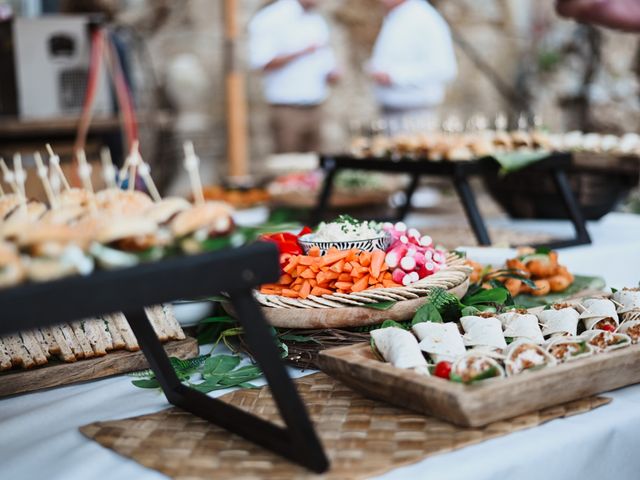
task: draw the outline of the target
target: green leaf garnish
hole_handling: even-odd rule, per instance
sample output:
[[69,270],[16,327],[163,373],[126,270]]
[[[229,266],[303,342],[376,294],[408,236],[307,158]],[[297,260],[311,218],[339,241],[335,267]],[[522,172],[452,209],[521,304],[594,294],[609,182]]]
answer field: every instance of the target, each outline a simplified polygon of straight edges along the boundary
[[411,325],[413,325],[424,322],[429,322],[442,323],[443,319],[440,313],[435,305],[431,303],[424,303],[416,312],[412,320]]
[[384,302],[372,303],[370,304],[362,305],[362,307],[367,308],[384,311],[389,309],[394,306],[397,302],[395,301],[386,301]]

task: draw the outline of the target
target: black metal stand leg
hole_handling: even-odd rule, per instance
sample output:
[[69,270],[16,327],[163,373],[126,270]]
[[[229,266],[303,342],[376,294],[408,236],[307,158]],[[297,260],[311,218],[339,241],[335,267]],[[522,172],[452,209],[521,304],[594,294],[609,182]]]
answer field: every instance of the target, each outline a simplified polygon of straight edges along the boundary
[[553,170],[553,176],[556,187],[561,195],[569,217],[573,224],[575,229],[576,235],[574,239],[562,242],[556,242],[550,246],[557,248],[587,244],[591,244],[591,239],[586,227],[586,223],[578,202],[572,190],[564,170]]
[[404,204],[399,207],[397,212],[396,221],[400,221],[404,220],[411,208],[411,204],[412,198],[419,183],[420,177],[420,173],[413,173],[409,184],[405,193],[406,198]]
[[303,404],[280,359],[274,342],[270,341],[272,335],[250,291],[233,293],[231,299],[242,324],[251,324],[251,328],[246,328],[246,340],[270,385],[272,394],[287,428],[282,428],[224,402],[206,395],[183,385],[177,377],[163,348],[145,315],[143,310],[125,313],[148,361],[169,402],[202,418],[226,429],[319,473],[326,471],[329,464]]
[[313,225],[318,224],[322,219],[323,214],[327,209],[333,188],[334,177],[337,171],[334,159],[328,158],[324,161],[323,170],[325,175],[322,188],[319,195],[316,207],[314,209],[311,214],[310,221]]
[[484,221],[479,211],[473,192],[465,175],[457,174],[459,175],[454,176],[454,185],[462,203],[468,220],[473,230],[479,244],[484,246],[492,244],[486,228]]

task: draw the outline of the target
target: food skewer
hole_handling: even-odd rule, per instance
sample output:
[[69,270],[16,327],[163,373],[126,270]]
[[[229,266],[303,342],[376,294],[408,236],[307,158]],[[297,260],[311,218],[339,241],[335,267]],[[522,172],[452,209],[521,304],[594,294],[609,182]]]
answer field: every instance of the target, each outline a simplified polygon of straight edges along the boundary
[[91,180],[91,175],[92,169],[91,165],[87,162],[86,155],[84,149],[77,149],[76,155],[79,164],[78,169],[78,173],[84,188],[88,191],[92,193],[94,192],[93,186]]
[[14,194],[19,195],[18,187],[15,181],[15,176],[13,172],[9,169],[4,159],[0,157],[0,169],[2,169],[3,175],[3,179],[13,190]]
[[185,141],[183,145],[185,156],[184,165],[189,175],[191,185],[195,203],[199,204],[203,204],[205,203],[199,171],[200,158],[195,153],[193,143],[192,141]]
[[40,179],[51,208],[53,209],[57,208],[58,204],[54,191],[48,177],[48,169],[44,163],[41,155],[39,151],[34,152],[34,157],[37,169],[37,173]]
[[20,153],[15,153],[13,157],[13,161],[15,180],[18,187],[19,194],[22,211],[26,214],[27,212],[26,191],[25,190],[26,174],[22,166],[22,159]]
[[102,147],[100,154],[102,166],[102,173],[106,188],[117,188],[116,179],[116,171],[112,161],[111,153],[108,147]]
[[60,165],[60,157],[54,153],[53,149],[49,143],[47,143],[46,148],[49,154],[49,162],[50,166],[55,172],[61,181],[64,186],[65,190],[71,190],[71,187]]
[[155,202],[159,202],[162,199],[150,173],[150,165],[143,161],[140,161],[140,164],[138,168],[138,172],[141,177],[142,178],[149,193]]
[[136,171],[140,160],[139,145],[139,141],[135,140],[132,145],[130,157],[129,172],[129,178],[128,191],[135,191]]

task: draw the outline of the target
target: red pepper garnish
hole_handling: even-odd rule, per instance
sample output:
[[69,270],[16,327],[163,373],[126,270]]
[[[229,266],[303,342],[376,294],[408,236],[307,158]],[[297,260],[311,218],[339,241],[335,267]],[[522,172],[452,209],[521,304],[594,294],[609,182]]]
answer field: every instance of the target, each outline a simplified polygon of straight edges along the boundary
[[449,380],[450,378],[452,366],[451,362],[441,361],[436,364],[434,371],[434,376],[435,376]]
[[615,332],[616,328],[614,325],[609,324],[605,324],[598,328],[601,330],[607,331],[610,332]]
[[313,232],[310,228],[305,226],[297,235],[287,232],[281,232],[261,235],[260,240],[272,242],[277,245],[280,255],[280,265],[284,266],[292,255],[301,255],[303,252],[298,242],[298,238],[301,236]]

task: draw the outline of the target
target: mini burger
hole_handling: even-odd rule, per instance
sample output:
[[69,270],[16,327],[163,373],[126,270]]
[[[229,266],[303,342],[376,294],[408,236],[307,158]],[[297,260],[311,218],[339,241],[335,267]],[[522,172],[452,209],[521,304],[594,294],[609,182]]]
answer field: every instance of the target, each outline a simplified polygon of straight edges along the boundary
[[164,225],[170,223],[179,213],[192,208],[192,203],[181,197],[168,197],[156,203],[155,203],[145,211],[144,216],[149,218],[156,222],[159,225]]
[[88,275],[94,270],[94,262],[92,258],[87,252],[95,231],[89,224],[77,224],[73,226],[62,224],[39,223],[23,231],[17,239],[21,251],[29,256],[29,260],[26,264],[26,271],[29,279],[36,282],[44,282],[72,275]]
[[144,261],[156,260],[162,257],[166,245],[170,243],[171,235],[163,235],[156,222],[145,216],[106,216],[99,220],[95,239],[90,248],[90,252],[95,258],[101,267],[107,269],[130,267]]
[[17,250],[14,245],[0,241],[0,288],[6,288],[17,285],[23,281],[25,276],[25,272],[24,267]]
[[8,216],[20,205],[20,197],[15,194],[4,195],[0,200],[0,222],[4,220]]
[[72,188],[70,189],[64,190],[59,194],[58,199],[58,207],[68,207],[73,206],[88,207],[92,202],[94,198],[94,194],[86,189],[76,188]]
[[47,212],[47,206],[41,202],[35,201],[29,201],[23,206],[21,203],[8,214],[0,225],[0,238],[12,239],[18,236],[23,230],[27,229],[41,218]]
[[137,190],[129,191],[113,188],[100,191],[95,196],[97,207],[107,213],[117,215],[141,215],[153,205],[153,200],[146,194]]
[[210,201],[205,203],[196,205],[177,214],[170,223],[171,232],[182,250],[187,253],[197,253],[224,247],[234,243],[234,239],[227,235],[233,230],[232,209],[229,205],[223,202]]

